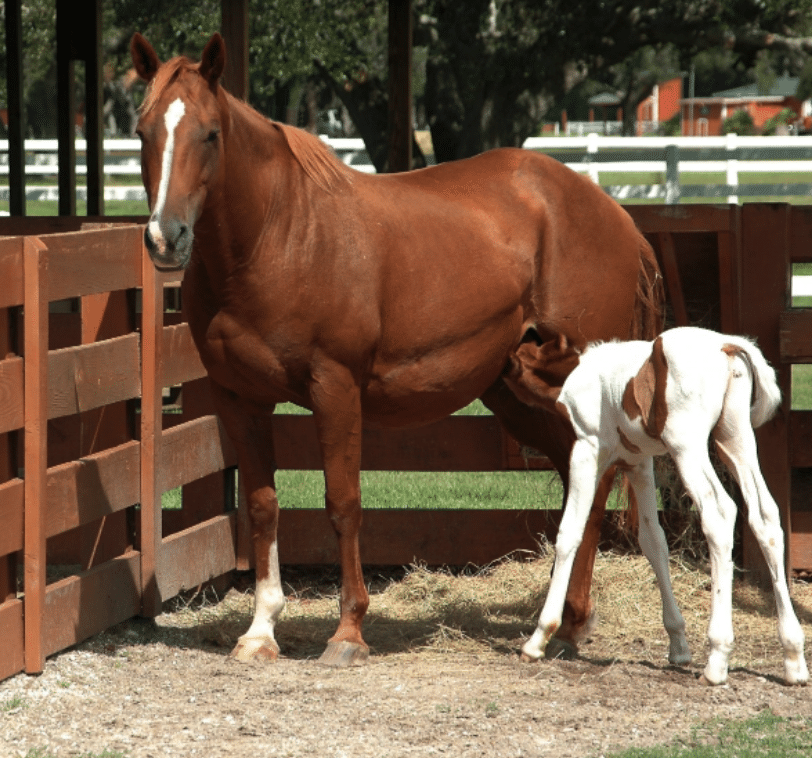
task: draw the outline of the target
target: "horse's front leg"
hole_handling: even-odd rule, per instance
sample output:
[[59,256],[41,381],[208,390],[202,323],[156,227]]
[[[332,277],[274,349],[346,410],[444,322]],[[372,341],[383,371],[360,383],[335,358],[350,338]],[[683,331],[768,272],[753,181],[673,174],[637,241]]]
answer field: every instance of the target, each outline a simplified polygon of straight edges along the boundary
[[339,625],[319,661],[324,664],[339,667],[363,664],[368,659],[369,649],[362,636],[361,627],[369,602],[369,598],[364,581],[359,548],[359,532],[362,518],[361,509],[360,476],[362,424],[360,391],[351,373],[342,367],[334,366],[317,374],[317,380],[311,388],[311,398],[324,465],[327,513],[338,538],[342,580]]
[[254,617],[249,629],[239,639],[231,655],[239,661],[274,660],[278,657],[279,649],[274,633],[276,623],[285,605],[280,576],[277,544],[278,506],[274,477],[276,467],[271,426],[273,407],[260,410],[247,406],[233,394],[212,383],[216,409],[237,452],[240,478],[247,502],[255,560],[256,584]]

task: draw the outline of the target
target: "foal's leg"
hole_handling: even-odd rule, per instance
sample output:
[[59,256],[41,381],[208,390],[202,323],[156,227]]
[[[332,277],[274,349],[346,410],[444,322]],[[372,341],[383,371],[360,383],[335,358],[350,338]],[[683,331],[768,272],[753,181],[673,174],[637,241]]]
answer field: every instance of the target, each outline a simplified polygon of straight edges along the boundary
[[536,660],[541,657],[549,640],[561,625],[564,602],[576,553],[581,543],[599,478],[597,458],[597,449],[588,441],[577,441],[574,446],[571,459],[568,494],[556,541],[556,557],[549,589],[535,632],[522,648],[522,659],[527,660]]
[[[604,474],[595,495],[589,520],[573,566],[570,583],[565,600],[561,626],[550,641],[549,657],[570,657],[577,649],[577,643],[594,618],[594,611],[590,593],[594,565],[607,499],[614,480],[614,467]],[[500,379],[480,399],[497,417],[508,432],[520,442],[541,451],[549,457],[562,479],[566,494],[568,485],[571,449],[575,438],[571,426],[556,415],[521,403]]]
[[339,626],[320,658],[322,664],[339,667],[362,664],[368,659],[369,649],[362,636],[361,625],[370,600],[364,582],[359,547],[359,532],[362,518],[361,509],[360,476],[362,423],[360,392],[350,373],[341,366],[332,366],[328,369],[322,369],[311,389],[311,398],[324,465],[327,513],[338,538],[342,578]]
[[807,683],[809,675],[804,655],[804,634],[791,603],[784,567],[784,535],[781,527],[779,510],[766,485],[758,463],[756,441],[748,419],[731,418],[727,413],[724,426],[720,425],[714,432],[717,448],[721,458],[737,480],[747,506],[749,524],[759,544],[770,572],[777,609],[779,638],[784,651],[785,679],[788,684]]
[[684,665],[690,663],[691,655],[685,635],[685,623],[674,596],[670,577],[668,557],[668,548],[664,533],[657,515],[653,463],[653,458],[648,458],[627,472],[627,476],[632,486],[638,504],[639,526],[638,536],[641,549],[651,564],[657,579],[662,601],[663,622],[670,639],[669,654],[669,662],[676,665]]
[[709,546],[712,586],[711,610],[708,632],[710,652],[704,672],[705,682],[715,685],[724,683],[727,678],[729,656],[733,646],[734,638],[732,619],[733,546],[735,521],[737,509],[735,503],[725,491],[714,470],[707,453],[706,437],[695,441],[687,447],[669,447],[683,482],[700,513],[702,527]]
[[255,560],[256,582],[254,618],[247,632],[241,636],[231,655],[241,661],[276,659],[280,653],[274,634],[275,625],[285,605],[280,576],[277,545],[278,505],[274,479],[275,465],[271,421],[272,408],[261,411],[247,407],[232,394],[212,383],[212,389],[217,411],[237,452],[241,484],[245,493],[251,526],[251,531]]

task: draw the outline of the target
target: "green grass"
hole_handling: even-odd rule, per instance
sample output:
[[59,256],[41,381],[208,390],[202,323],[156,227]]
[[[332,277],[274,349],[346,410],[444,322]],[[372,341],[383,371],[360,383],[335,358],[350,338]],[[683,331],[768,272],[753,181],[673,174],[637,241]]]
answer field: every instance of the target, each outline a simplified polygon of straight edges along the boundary
[[753,718],[743,721],[712,721],[696,728],[689,740],[652,748],[631,748],[622,752],[611,754],[606,758],[773,758],[779,756],[783,758],[805,758],[812,753],[812,720],[804,718],[780,718],[766,711]]
[[[105,206],[105,215],[113,216],[149,215],[146,201],[106,201]],[[58,207],[56,202],[48,201],[26,201],[26,216],[58,216]],[[77,215],[86,215],[87,211],[86,201],[77,201]],[[0,210],[9,211],[9,202],[0,200]]]

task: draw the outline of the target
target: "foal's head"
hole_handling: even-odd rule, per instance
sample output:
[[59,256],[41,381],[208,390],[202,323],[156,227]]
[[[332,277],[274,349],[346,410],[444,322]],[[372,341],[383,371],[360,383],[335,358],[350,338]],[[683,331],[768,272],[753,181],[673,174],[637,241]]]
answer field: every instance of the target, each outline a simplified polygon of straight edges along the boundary
[[182,269],[188,264],[192,249],[194,225],[200,215],[209,188],[221,168],[223,145],[223,123],[217,95],[218,82],[225,64],[225,45],[219,33],[212,36],[198,64],[180,56],[162,64],[151,45],[137,32],[131,40],[131,54],[136,71],[149,85],[137,128],[142,144],[142,177],[147,193],[151,215],[145,234],[145,244],[156,267],[162,270]]
[[534,340],[524,341],[509,358],[502,378],[520,401],[528,405],[553,410],[566,378],[578,366],[581,350],[569,343],[565,335],[561,334],[556,338],[540,344]]

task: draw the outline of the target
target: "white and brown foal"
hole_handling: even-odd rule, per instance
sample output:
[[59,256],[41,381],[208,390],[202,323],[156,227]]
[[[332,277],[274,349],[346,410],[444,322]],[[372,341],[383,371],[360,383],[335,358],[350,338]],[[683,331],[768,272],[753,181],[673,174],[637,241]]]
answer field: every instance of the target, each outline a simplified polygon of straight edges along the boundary
[[668,330],[652,342],[633,341],[593,344],[580,353],[562,338],[541,345],[525,341],[511,357],[504,380],[522,402],[558,411],[571,423],[576,439],[571,456],[568,495],[556,543],[556,559],[549,592],[535,632],[522,648],[525,659],[538,659],[561,621],[562,609],[573,560],[584,530],[597,484],[609,465],[617,464],[626,472],[639,507],[639,541],[657,576],[663,603],[663,621],[670,638],[669,661],[679,665],[690,661],[684,622],[673,595],[668,566],[668,549],[656,510],[652,456],[667,453],[673,457],[680,476],[701,515],[701,525],[709,543],[712,581],[712,602],[708,635],[711,649],[703,678],[712,685],[726,682],[734,637],[732,619],[733,542],[736,506],[719,481],[708,455],[708,438],[712,437],[720,457],[739,483],[748,511],[749,523],[765,557],[772,578],[777,607],[779,637],[784,653],[786,683],[806,683],[809,674],[804,657],[804,634],[791,605],[784,568],[784,538],[778,508],[761,475],[753,429],[770,419],[781,403],[774,372],[758,349],[750,340],[691,327]]

